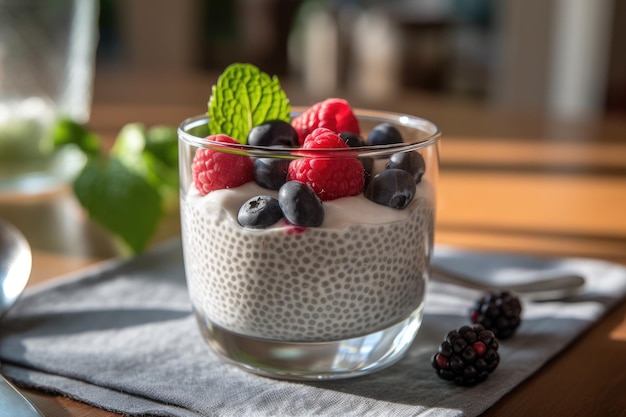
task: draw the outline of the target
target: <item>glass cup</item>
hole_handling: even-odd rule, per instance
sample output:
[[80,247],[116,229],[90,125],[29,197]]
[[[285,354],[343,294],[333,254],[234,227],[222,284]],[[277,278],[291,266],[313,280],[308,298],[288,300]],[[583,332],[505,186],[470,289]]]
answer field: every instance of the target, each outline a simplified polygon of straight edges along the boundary
[[47,191],[65,183],[77,173],[84,161],[78,150],[68,147],[58,151],[54,150],[49,128],[60,117],[66,117],[82,123],[87,121],[90,112],[93,71],[97,38],[98,0],[0,0],[0,193],[11,192],[33,194]]
[[[283,379],[310,380],[346,378],[367,374],[391,365],[401,358],[412,343],[421,324],[433,244],[437,187],[439,130],[432,122],[413,116],[377,111],[355,110],[363,138],[376,124],[389,123],[401,132],[404,143],[334,150],[306,150],[218,143],[206,139],[208,119],[205,115],[187,119],[179,127],[181,215],[184,262],[190,299],[202,333],[207,343],[227,360],[257,374]],[[414,196],[403,210],[372,202],[362,194],[322,202],[324,220],[319,227],[297,227],[282,219],[272,226],[260,229],[240,226],[237,215],[239,208],[246,200],[257,195],[277,196],[277,192],[250,181],[235,188],[216,190],[201,196],[194,184],[192,166],[195,153],[200,147],[235,154],[242,158],[275,158],[293,162],[304,159],[348,161],[356,158],[363,164],[366,180],[370,187],[375,176],[400,155],[419,154],[425,168],[418,178]]]

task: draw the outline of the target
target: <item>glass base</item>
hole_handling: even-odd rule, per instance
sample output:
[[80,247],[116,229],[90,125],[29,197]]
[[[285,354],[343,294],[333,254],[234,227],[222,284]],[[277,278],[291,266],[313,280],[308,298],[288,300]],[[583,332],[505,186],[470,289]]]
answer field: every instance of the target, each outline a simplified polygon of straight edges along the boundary
[[0,162],[0,195],[5,194],[35,195],[53,191],[71,182],[85,164],[85,157],[78,149],[68,148],[59,151],[48,157],[33,161],[18,162],[20,161]]
[[299,380],[325,380],[350,378],[369,374],[390,366],[402,358],[412,343],[421,324],[423,313],[422,304],[410,317],[388,328],[363,336],[341,340],[325,342],[292,342],[260,339],[231,332],[204,319],[198,313],[197,318],[205,340],[213,349],[228,361],[250,372],[264,376],[280,379]]

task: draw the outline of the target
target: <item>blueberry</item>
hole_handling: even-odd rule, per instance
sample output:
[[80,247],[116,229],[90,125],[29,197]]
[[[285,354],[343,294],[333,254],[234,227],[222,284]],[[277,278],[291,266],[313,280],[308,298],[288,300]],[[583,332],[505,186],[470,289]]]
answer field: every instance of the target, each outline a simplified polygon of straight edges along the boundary
[[294,128],[287,122],[280,120],[272,120],[253,127],[249,132],[247,138],[247,144],[254,146],[273,146],[296,147],[299,145],[298,135]]
[[253,170],[253,177],[256,183],[263,187],[273,190],[278,190],[286,181],[290,160],[286,159],[272,158],[259,158],[254,161]]
[[260,196],[252,197],[241,206],[238,213],[238,220],[241,225],[245,227],[258,228],[266,228],[278,222],[283,216],[278,200],[270,196],[262,195]]
[[364,186],[367,187],[371,178],[374,167],[374,159],[370,157],[360,157],[359,160],[361,163],[364,169]]
[[350,147],[360,147],[365,145],[365,143],[361,136],[355,133],[346,131],[347,132],[341,132],[339,135],[342,140]]
[[392,155],[386,165],[386,169],[394,169],[392,168],[402,169],[412,174],[416,183],[419,183],[425,171],[425,162],[423,156],[419,153],[415,151],[410,152],[400,152]]
[[401,134],[396,127],[388,123],[381,123],[374,127],[374,128],[370,133],[368,137],[368,145],[380,145],[402,143],[403,139]]
[[307,184],[297,181],[287,181],[280,189],[278,195],[278,201],[285,218],[292,224],[303,227],[316,227],[322,224],[324,217],[324,212],[321,201],[312,188]]
[[397,169],[387,169],[375,175],[371,180],[365,192],[365,196],[373,202],[396,209],[404,209],[409,205],[416,193],[416,185],[412,175],[405,170]]

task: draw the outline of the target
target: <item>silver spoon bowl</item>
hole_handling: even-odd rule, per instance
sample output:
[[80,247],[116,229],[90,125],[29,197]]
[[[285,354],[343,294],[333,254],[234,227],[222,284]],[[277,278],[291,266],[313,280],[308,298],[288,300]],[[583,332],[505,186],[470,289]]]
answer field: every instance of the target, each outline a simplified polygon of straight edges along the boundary
[[15,303],[23,291],[29,279],[32,266],[32,256],[29,244],[21,233],[12,225],[4,220],[0,219],[0,318],[2,318],[6,313]]
[[[22,293],[29,279],[32,266],[32,255],[30,247],[23,235],[12,225],[0,218],[0,319],[14,305]],[[8,381],[0,375],[0,409],[14,417],[42,417],[42,415],[32,403],[25,397]]]

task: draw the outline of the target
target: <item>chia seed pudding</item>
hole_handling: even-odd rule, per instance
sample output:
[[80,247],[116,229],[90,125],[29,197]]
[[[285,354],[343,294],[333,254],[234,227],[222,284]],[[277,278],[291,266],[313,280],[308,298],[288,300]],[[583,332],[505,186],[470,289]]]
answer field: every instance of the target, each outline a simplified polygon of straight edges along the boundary
[[185,265],[191,301],[199,318],[235,333],[257,338],[281,341],[322,342],[352,338],[387,328],[409,317],[422,307],[433,235],[434,213],[434,196],[430,183],[424,178],[418,185],[415,197],[407,208],[399,210],[377,204],[360,195],[323,202],[325,216],[321,227],[296,228],[282,220],[270,228],[262,229],[243,228],[237,221],[237,210],[249,197],[261,194],[276,196],[276,192],[265,189],[251,182],[235,188],[216,190],[202,197],[192,185],[181,199]]

